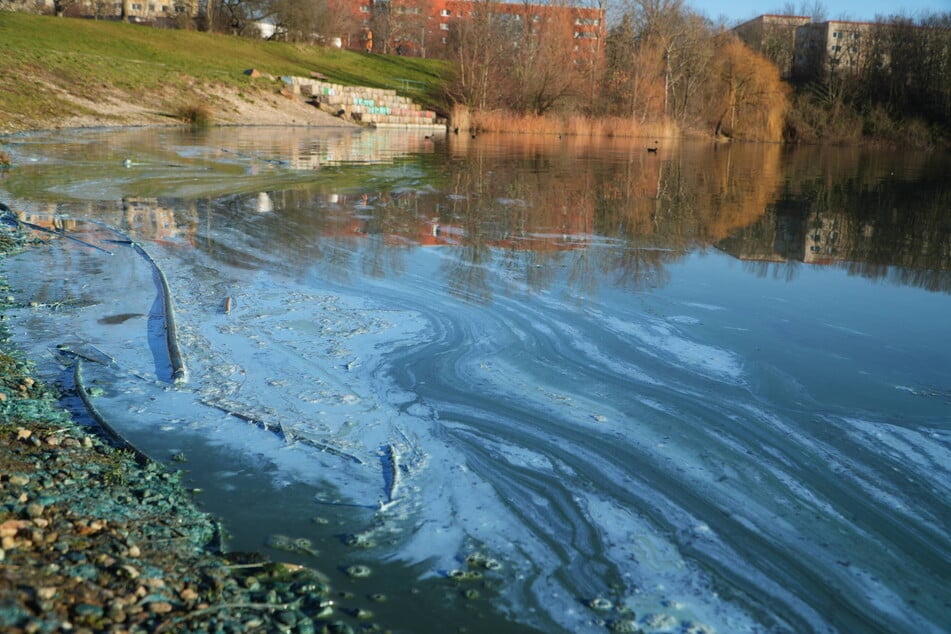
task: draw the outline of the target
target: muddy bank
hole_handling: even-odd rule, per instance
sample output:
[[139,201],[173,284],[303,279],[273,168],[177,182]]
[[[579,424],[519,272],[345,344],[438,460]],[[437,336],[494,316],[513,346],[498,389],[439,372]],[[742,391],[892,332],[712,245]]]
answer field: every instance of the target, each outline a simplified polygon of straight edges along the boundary
[[[0,629],[6,632],[248,632],[318,632],[379,631],[368,613],[339,605],[348,598],[333,591],[320,571],[267,560],[255,553],[222,553],[222,532],[214,518],[200,511],[174,471],[114,446],[101,430],[79,424],[58,405],[58,395],[32,378],[32,366],[11,348],[5,328],[0,333],[0,551]],[[15,249],[30,248],[29,239],[9,226],[0,228],[0,259]],[[13,300],[7,280],[0,279],[0,316]]]

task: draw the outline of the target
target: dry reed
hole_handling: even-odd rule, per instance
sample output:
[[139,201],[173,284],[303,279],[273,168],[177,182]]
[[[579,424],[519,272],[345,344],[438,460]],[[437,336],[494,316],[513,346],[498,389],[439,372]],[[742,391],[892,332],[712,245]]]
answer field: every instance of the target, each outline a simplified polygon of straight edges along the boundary
[[471,127],[479,131],[514,133],[538,135],[556,135],[594,138],[599,137],[659,137],[668,138],[680,134],[675,125],[667,121],[655,122],[640,122],[630,118],[612,117],[590,117],[579,115],[562,116],[554,115],[523,115],[502,111],[484,111],[467,115]]
[[177,112],[177,116],[181,121],[194,127],[208,127],[212,125],[214,120],[213,112],[210,107],[204,104],[187,104],[180,107]]
[[12,165],[12,158],[10,154],[4,151],[0,150],[0,167],[6,167]]

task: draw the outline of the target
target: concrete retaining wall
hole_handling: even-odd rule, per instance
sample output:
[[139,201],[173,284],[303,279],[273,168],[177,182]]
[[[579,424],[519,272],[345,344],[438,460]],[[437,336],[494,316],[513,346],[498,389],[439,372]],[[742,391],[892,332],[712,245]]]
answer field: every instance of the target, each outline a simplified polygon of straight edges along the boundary
[[342,85],[311,78],[291,76],[281,77],[287,89],[293,93],[312,100],[321,107],[332,110],[336,113],[343,111],[343,116],[365,123],[376,124],[416,126],[433,126],[436,122],[436,113],[423,109],[406,97],[398,95],[395,90]]

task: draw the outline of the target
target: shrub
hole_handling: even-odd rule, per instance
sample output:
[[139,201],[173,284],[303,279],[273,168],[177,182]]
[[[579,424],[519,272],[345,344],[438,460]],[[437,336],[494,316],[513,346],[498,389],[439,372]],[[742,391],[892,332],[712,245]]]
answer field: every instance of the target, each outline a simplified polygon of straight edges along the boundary
[[210,127],[213,123],[213,113],[210,107],[204,104],[188,104],[180,107],[177,113],[178,118],[184,122],[195,127]]

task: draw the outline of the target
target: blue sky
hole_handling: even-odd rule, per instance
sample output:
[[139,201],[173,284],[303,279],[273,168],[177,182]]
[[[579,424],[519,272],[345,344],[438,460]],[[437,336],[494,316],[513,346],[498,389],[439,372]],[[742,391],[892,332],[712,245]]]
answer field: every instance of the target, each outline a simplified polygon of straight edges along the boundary
[[[905,13],[914,16],[923,11],[940,12],[951,12],[951,0],[820,0],[829,19],[847,19],[859,21],[872,21],[876,15],[891,15],[897,13]],[[770,2],[747,0],[687,0],[687,4],[714,20],[721,16],[726,16],[728,23],[743,21],[761,14],[775,12],[786,4],[786,0],[777,0]],[[798,0],[793,3],[798,7],[803,3]]]

